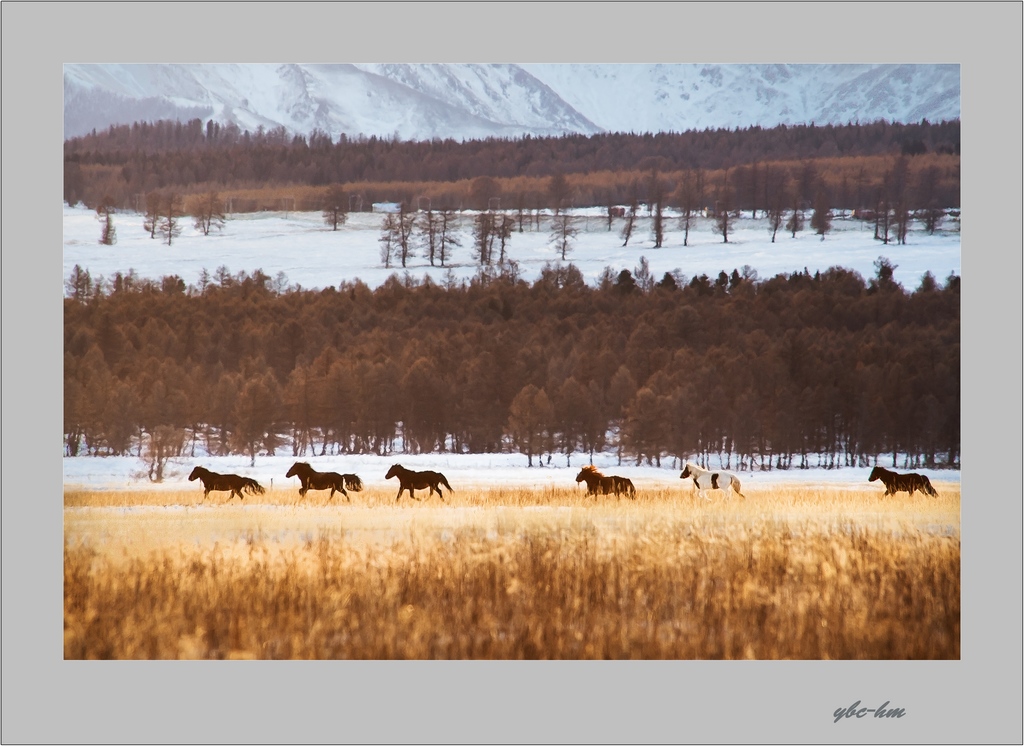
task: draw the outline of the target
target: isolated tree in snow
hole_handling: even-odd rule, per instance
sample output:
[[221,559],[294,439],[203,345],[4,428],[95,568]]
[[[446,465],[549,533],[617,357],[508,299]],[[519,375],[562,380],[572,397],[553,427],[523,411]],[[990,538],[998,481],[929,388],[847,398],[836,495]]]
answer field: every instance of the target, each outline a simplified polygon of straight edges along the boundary
[[723,235],[723,243],[728,243],[728,237],[734,221],[732,213],[733,205],[733,192],[728,180],[729,176],[728,170],[725,175],[725,179],[718,192],[716,203],[716,211],[715,220],[713,227],[714,232]]
[[683,245],[688,246],[688,237],[693,218],[699,207],[699,195],[703,188],[703,173],[699,168],[684,170],[675,198],[680,208],[679,226],[683,233]]
[[794,192],[793,197],[793,205],[791,214],[786,223],[786,229],[791,232],[791,236],[795,239],[796,233],[804,229],[804,216],[800,206],[800,202],[798,194]]
[[766,186],[765,202],[768,221],[768,228],[771,232],[772,238],[771,240],[774,244],[778,230],[782,227],[784,220],[788,177],[785,171],[781,169],[770,169],[766,166],[764,175]]
[[423,255],[427,257],[431,266],[435,266],[435,260],[439,252],[441,221],[441,214],[428,209],[420,213],[416,221],[416,226],[419,231],[419,240]]
[[191,207],[191,214],[194,220],[194,227],[204,235],[209,235],[212,230],[222,230],[226,220],[223,201],[216,192],[211,191],[193,200]]
[[144,229],[150,234],[150,238],[155,239],[159,230],[164,202],[162,196],[157,192],[153,191],[146,194],[146,210],[143,225]]
[[398,231],[397,236],[398,242],[397,247],[402,267],[406,268],[408,259],[415,255],[412,243],[412,236],[416,215],[407,211],[404,203],[402,203],[397,218],[397,227]]
[[652,222],[652,230],[654,241],[654,248],[662,248],[664,237],[664,219],[663,192],[659,189],[654,202],[654,208]]
[[578,231],[574,225],[574,218],[565,212],[554,217],[552,224],[552,231],[550,235],[550,239],[559,253],[562,261],[565,261],[567,254],[572,250],[572,242],[574,241]]
[[342,185],[335,184],[328,187],[322,200],[322,216],[326,225],[330,227],[332,231],[337,231],[341,225],[344,225],[347,219],[348,197]]
[[182,200],[181,196],[173,192],[165,198],[163,213],[159,225],[159,230],[168,246],[172,245],[173,239],[178,237],[182,230],[181,219],[184,215]]
[[626,221],[620,234],[624,240],[623,247],[627,246],[633,232],[639,207],[638,202],[636,181],[633,182],[630,197],[630,203],[625,216]]
[[110,197],[104,197],[100,204],[96,210],[98,219],[101,223],[101,235],[98,243],[104,245],[113,245],[117,243],[116,230],[113,223],[114,208]]
[[450,258],[452,249],[461,246],[461,240],[457,232],[458,224],[458,219],[454,210],[446,209],[440,212],[440,222],[438,240],[438,254],[440,265],[445,267],[445,261]]
[[378,240],[380,247],[380,256],[385,268],[390,268],[392,260],[398,249],[400,233],[398,215],[389,212],[385,214],[382,224],[381,230],[381,234]]

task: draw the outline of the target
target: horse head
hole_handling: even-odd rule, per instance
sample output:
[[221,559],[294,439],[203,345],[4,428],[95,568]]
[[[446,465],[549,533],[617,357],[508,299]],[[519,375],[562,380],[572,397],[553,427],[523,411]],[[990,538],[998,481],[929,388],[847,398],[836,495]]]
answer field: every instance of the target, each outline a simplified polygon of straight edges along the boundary
[[389,479],[395,476],[399,475],[403,468],[400,464],[394,464],[388,471],[386,475],[385,479]]
[[600,473],[595,466],[591,464],[583,467],[577,476],[575,481],[578,483],[587,479],[588,477],[599,476]]
[[303,472],[307,473],[311,468],[307,462],[295,462],[285,476],[288,478],[295,476]]
[[689,463],[686,463],[680,477],[681,479],[685,479],[693,475],[692,474]]
[[188,481],[193,481],[200,477],[205,470],[201,467],[197,466],[192,471],[188,478]]
[[868,481],[871,482],[875,481],[883,475],[884,471],[881,467],[876,466],[872,470],[869,477]]

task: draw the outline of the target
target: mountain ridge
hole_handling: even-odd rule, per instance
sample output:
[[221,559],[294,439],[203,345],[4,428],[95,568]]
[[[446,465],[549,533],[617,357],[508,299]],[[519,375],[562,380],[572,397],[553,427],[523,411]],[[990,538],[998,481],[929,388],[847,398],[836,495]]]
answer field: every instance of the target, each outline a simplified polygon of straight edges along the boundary
[[801,124],[841,124],[882,120],[905,122],[954,120],[960,117],[960,65],[602,64],[430,64],[350,63],[338,64],[256,63],[252,64],[66,64],[64,68],[64,122],[66,139],[118,124],[169,119],[215,121],[252,131],[282,127],[292,135],[307,135],[315,130],[337,136],[379,136],[406,140],[467,139],[617,132],[654,132]]

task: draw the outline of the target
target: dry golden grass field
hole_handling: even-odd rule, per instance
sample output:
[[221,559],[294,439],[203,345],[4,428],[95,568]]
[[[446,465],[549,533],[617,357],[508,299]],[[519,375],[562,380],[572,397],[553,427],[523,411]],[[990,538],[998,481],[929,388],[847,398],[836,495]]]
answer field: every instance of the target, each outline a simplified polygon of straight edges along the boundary
[[640,486],[637,500],[585,497],[585,490],[465,488],[440,499],[395,502],[395,489],[374,486],[345,498],[312,491],[300,501],[294,488],[226,502],[227,493],[213,493],[201,504],[202,491],[64,491],[64,658],[143,659],[960,659],[960,485],[935,482],[940,497],[882,497],[883,488],[784,486],[744,489],[746,499],[716,495],[705,501],[678,487]]

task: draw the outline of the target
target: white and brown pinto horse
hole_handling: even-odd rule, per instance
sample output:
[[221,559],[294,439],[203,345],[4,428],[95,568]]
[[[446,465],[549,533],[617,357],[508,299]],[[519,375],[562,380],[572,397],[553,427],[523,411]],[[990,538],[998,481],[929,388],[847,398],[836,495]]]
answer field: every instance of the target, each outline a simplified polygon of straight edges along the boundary
[[704,491],[711,489],[720,489],[726,492],[730,487],[741,497],[746,498],[740,491],[740,480],[732,473],[721,471],[711,471],[705,470],[687,461],[679,478],[683,479],[692,478],[697,495],[705,499],[709,499]]

